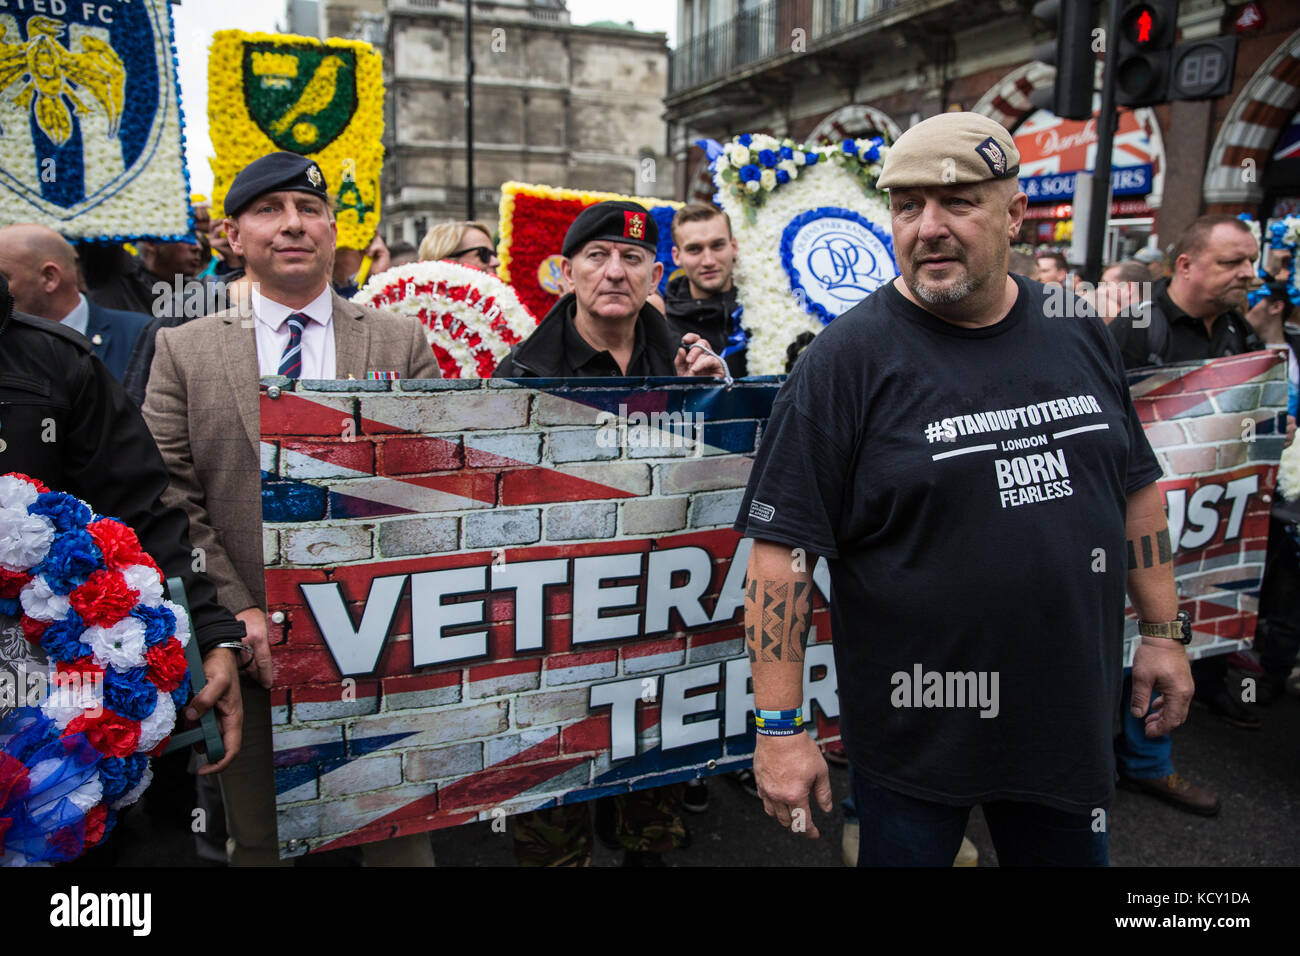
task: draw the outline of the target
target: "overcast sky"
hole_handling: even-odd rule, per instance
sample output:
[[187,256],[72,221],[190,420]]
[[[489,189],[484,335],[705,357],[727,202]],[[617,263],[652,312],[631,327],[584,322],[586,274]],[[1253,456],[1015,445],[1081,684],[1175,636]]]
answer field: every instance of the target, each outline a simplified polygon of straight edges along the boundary
[[[234,26],[247,31],[274,31],[284,18],[284,0],[218,0],[211,2],[185,1],[173,7],[183,107],[186,121],[187,157],[193,191],[208,195],[212,185],[212,175],[208,160],[212,155],[206,110],[207,88],[207,50],[214,32]],[[602,20],[633,21],[637,29],[668,32],[670,45],[675,35],[676,0],[639,0],[635,4],[622,0],[567,0],[572,23],[579,24]]]

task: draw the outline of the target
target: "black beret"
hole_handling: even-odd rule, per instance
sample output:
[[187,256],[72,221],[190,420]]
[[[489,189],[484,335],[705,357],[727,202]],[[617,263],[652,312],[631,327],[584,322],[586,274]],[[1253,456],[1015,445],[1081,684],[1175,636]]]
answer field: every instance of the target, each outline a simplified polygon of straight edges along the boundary
[[630,201],[603,201],[585,208],[575,219],[566,233],[561,252],[566,258],[574,255],[585,243],[598,240],[619,242],[642,246],[653,254],[658,250],[658,229],[655,220],[643,206]]
[[250,163],[237,174],[223,201],[225,216],[233,218],[259,196],[272,191],[298,191],[313,194],[329,204],[325,178],[319,166],[312,160],[297,154],[282,151],[266,155]]

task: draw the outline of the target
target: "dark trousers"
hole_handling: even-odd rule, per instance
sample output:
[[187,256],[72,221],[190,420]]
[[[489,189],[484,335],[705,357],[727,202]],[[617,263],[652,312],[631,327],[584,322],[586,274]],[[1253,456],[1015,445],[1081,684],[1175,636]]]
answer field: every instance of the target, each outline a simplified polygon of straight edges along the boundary
[[[875,784],[859,771],[852,774],[853,795],[860,824],[859,867],[913,866],[924,867],[951,867],[960,845],[971,807],[946,805],[910,797]],[[1038,804],[1016,801],[994,801],[981,804],[1001,866],[1108,866],[1107,818],[1087,813],[1070,813]]]

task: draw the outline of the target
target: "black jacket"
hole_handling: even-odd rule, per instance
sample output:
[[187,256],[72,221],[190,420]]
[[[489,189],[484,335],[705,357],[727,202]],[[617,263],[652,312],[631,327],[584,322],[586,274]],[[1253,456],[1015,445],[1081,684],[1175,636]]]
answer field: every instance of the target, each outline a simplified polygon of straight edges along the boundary
[[[689,279],[683,275],[669,281],[665,297],[666,318],[670,328],[678,340],[687,333],[694,332],[706,339],[713,350],[720,355],[728,344],[727,340],[732,331],[732,315],[737,308],[737,292],[734,288],[704,299],[693,298],[690,293]],[[728,355],[725,360],[733,377],[745,376],[747,364],[745,350]]]
[[[572,367],[568,361],[570,351],[566,347],[566,327],[576,312],[576,297],[570,293],[562,297],[528,337],[512,349],[493,372],[493,378],[558,378],[579,377],[592,374]],[[644,349],[649,377],[677,377],[674,360],[680,339],[673,336],[664,317],[651,305],[643,304],[637,319],[644,336]]]
[[1108,326],[1120,347],[1126,369],[1216,358],[1259,350],[1265,347],[1243,315],[1233,309],[1216,318],[1211,335],[1207,336],[1201,320],[1188,317],[1174,304],[1168,294],[1168,280],[1162,280],[1155,288],[1149,310],[1150,323],[1145,326],[1136,323],[1132,314],[1122,314]]
[[19,472],[86,501],[97,514],[120,519],[135,530],[145,551],[153,557],[166,576],[183,578],[198,646],[203,650],[220,641],[241,639],[245,627],[217,602],[216,588],[204,574],[195,573],[186,513],[163,505],[159,499],[168,484],[168,472],[143,418],[106,366],[93,355],[89,340],[60,324],[13,311],[6,289],[0,288],[0,472]]

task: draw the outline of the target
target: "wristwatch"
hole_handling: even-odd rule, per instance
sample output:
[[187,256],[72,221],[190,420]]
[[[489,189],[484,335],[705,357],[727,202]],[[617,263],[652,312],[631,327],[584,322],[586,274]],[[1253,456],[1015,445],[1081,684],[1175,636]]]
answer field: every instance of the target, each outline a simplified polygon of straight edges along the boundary
[[1173,621],[1156,623],[1144,622],[1139,621],[1139,632],[1142,637],[1152,637],[1170,639],[1185,645],[1191,644],[1192,632],[1190,622],[1190,614],[1186,611],[1179,611]]

